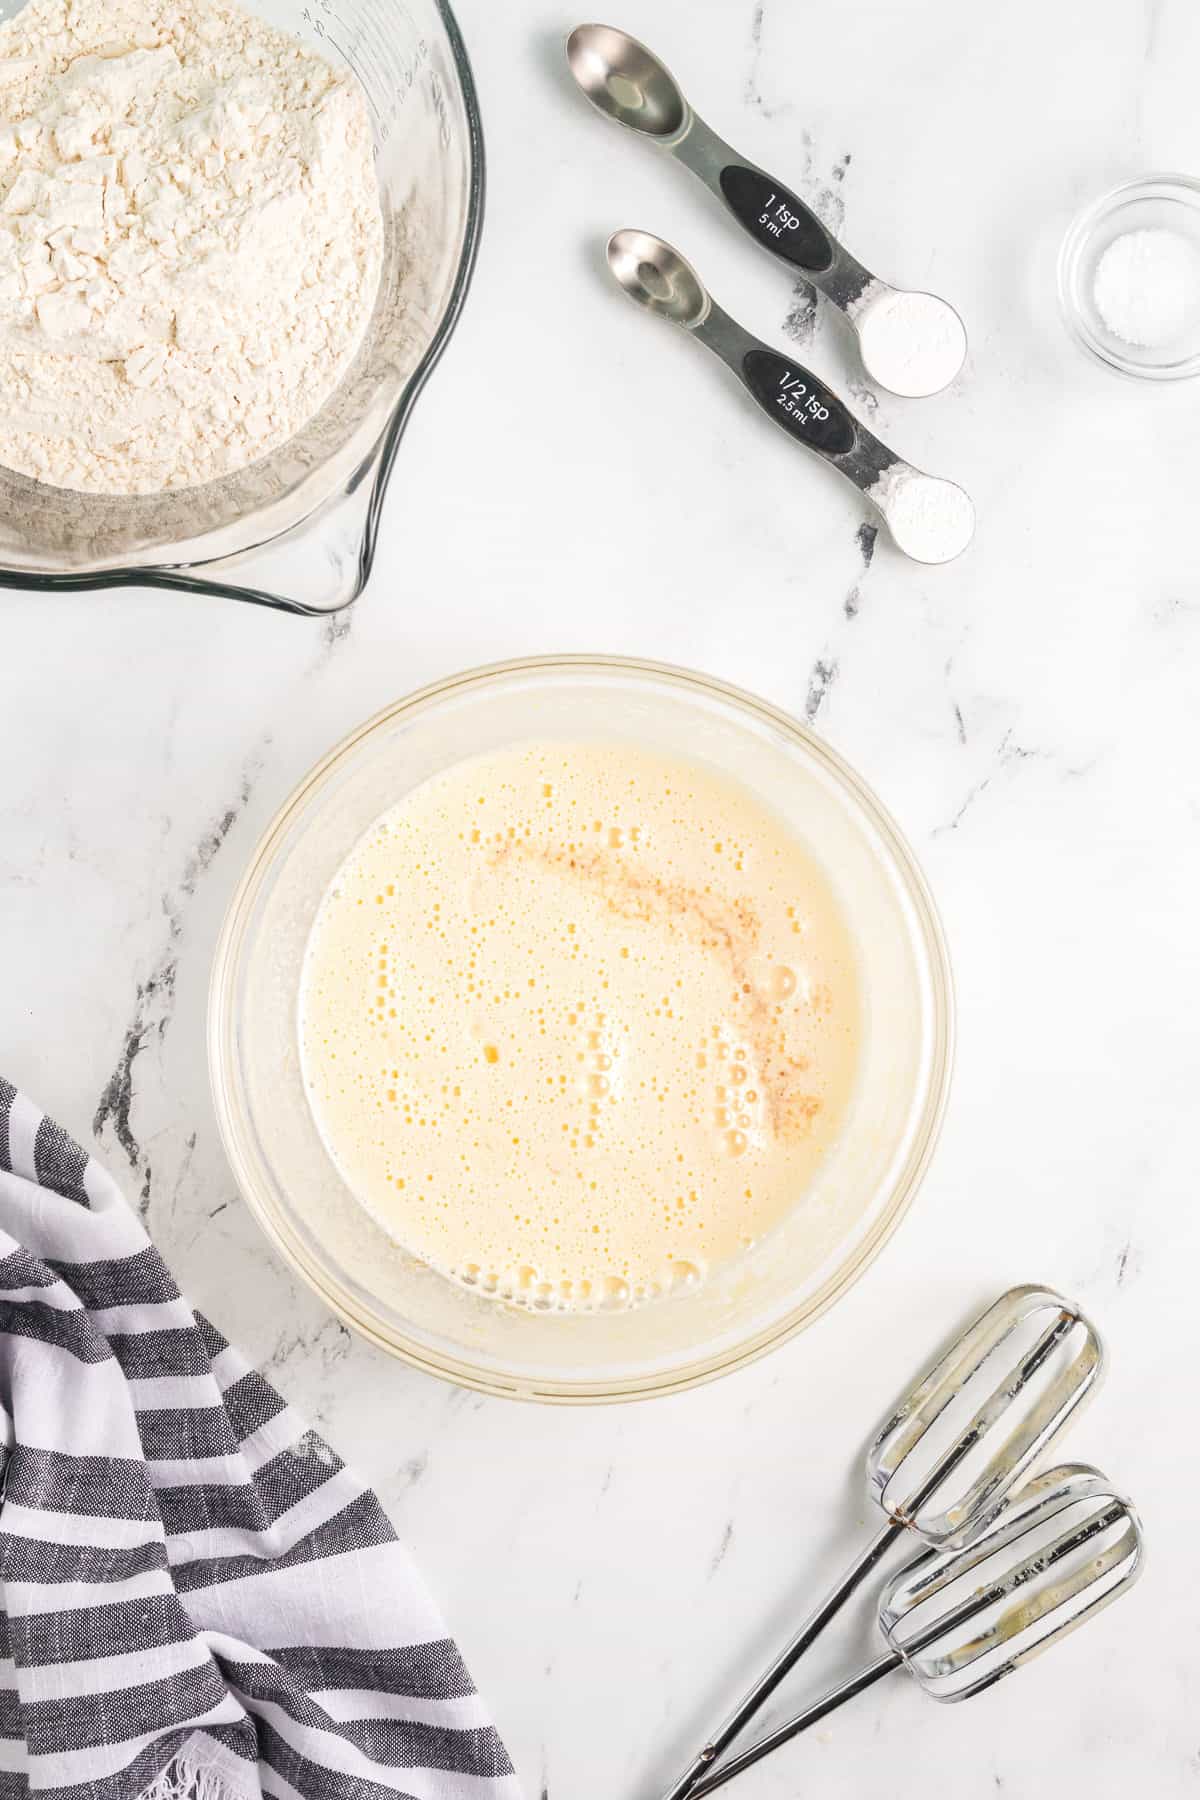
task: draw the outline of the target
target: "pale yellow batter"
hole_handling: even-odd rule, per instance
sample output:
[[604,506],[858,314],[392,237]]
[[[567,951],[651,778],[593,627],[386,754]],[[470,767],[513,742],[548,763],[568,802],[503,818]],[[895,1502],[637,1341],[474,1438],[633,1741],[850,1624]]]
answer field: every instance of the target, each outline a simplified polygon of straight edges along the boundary
[[307,950],[300,1024],[305,1083],[323,1138],[351,1189],[392,1236],[438,1269],[486,1292],[564,1311],[629,1305],[695,1282],[763,1236],[804,1194],[846,1115],[855,1075],[861,1021],[853,946],[831,886],[807,850],[748,790],[704,766],[625,744],[532,742],[462,763],[410,793],[354,849],[322,903]]

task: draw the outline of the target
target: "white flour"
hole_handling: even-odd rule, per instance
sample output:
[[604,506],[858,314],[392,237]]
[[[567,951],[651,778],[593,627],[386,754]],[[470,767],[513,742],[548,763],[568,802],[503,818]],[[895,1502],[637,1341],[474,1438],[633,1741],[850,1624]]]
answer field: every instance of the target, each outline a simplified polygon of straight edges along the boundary
[[208,481],[246,466],[295,434],[327,400],[361,341],[380,283],[383,228],[365,99],[356,84],[293,39],[225,0],[32,0],[0,34],[0,463],[57,486],[109,494],[149,493]]
[[1125,342],[1143,348],[1165,348],[1200,323],[1200,249],[1181,234],[1166,228],[1132,230],[1114,239],[1100,257],[1094,277],[1095,305],[1108,330]]
[[957,484],[928,474],[900,461],[891,465],[869,491],[868,497],[878,506],[899,549],[918,562],[933,564],[951,561],[967,548],[975,532],[975,512],[970,498]]

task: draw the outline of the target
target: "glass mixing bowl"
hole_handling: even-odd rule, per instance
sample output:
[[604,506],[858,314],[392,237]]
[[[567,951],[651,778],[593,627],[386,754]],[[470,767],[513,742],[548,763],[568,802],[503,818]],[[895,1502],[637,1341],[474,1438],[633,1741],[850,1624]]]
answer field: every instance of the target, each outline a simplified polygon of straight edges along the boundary
[[[354,732],[310,773],[270,825],[232,902],[216,954],[210,994],[209,1057],[219,1127],[239,1186],[270,1240],[337,1314],[377,1344],[435,1374],[493,1394],[550,1401],[602,1401],[665,1394],[735,1368],[794,1334],[844,1293],[893,1231],[915,1192],[936,1140],[950,1080],[953,1011],[950,969],[933,902],[911,852],[868,788],[820,739],[776,708],[706,677],[633,660],[563,657],[520,662],[460,675],[403,700]],[[489,1299],[447,1279],[391,1241],[347,1190],[318,1133],[301,1077],[297,1022],[303,957],[317,906],[347,854],[375,819],[414,786],[460,760],[533,738],[626,740],[709,763],[746,784],[805,841],[832,879],[857,941],[865,1013],[861,1067],[849,1121],[801,1205],[754,1249],[697,1287],[627,1311],[583,1316],[541,1313]]]
[[[373,124],[387,235],[380,296],[362,348],[336,392],[305,429],[269,456],[217,482],[161,495],[114,499],[56,489],[0,467],[0,586],[40,589],[95,589],[134,584],[207,592],[309,614],[335,612],[357,598],[372,569],[381,506],[405,422],[458,317],[473,269],[482,217],[484,170],[481,128],[471,72],[457,25],[444,0],[241,0],[244,5],[352,70],[365,89]],[[25,0],[0,0],[0,22],[16,16]]]

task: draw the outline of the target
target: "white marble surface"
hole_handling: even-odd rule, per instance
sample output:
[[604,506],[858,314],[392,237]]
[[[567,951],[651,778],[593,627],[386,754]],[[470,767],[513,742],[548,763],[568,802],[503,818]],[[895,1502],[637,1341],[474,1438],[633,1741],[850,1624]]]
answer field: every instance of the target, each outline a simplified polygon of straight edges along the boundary
[[[1070,1448],[1105,1464],[1142,1502],[1153,1553],[1148,1578],[1123,1606],[997,1692],[961,1709],[934,1709],[901,1677],[741,1784],[747,1800],[796,1794],[1122,1799],[1131,1787],[1164,1800],[1200,1793],[1196,1573],[1197,1016],[1200,1012],[1200,593],[1195,545],[1200,387],[1128,384],[1088,365],[1063,336],[1052,295],[1055,245],[1075,207],[1117,180],[1155,167],[1197,169],[1200,12],[1192,0],[1096,0],[1092,6],[873,0],[830,6],[631,0],[620,20],[662,50],[718,129],[806,194],[882,274],[953,297],[971,328],[970,366],[946,397],[907,403],[866,396],[843,334],[733,231],[690,178],[592,117],[563,81],[557,43],[573,19],[546,0],[463,0],[491,144],[491,207],[480,271],[463,325],[406,438],[373,586],[353,616],[329,626],[171,594],[0,598],[0,1065],[120,1169],[183,1284],[377,1484],[445,1603],[534,1800],[647,1799],[867,1522],[856,1465],[866,1428],[935,1340],[1013,1279],[1046,1278],[1081,1296],[1107,1330],[1113,1364],[1106,1391]],[[944,911],[959,982],[961,1053],[948,1129],[914,1213],[858,1290],[808,1335],[746,1372],[667,1403],[595,1412],[526,1409],[463,1395],[393,1364],[352,1339],[276,1264],[236,1196],[215,1135],[202,1050],[207,970],[221,912],[260,829],[292,784],[335,738],[389,698],[461,666],[556,647],[644,654],[704,667],[810,717],[876,786],[913,839]],[[597,263],[603,236],[625,222],[659,229],[692,256],[730,310],[779,344],[788,331],[910,457],[969,486],[981,515],[977,546],[956,567],[923,572],[880,543],[865,569],[854,493],[775,434],[700,352],[611,293]],[[846,1665],[870,1644],[863,1608],[812,1674]]]

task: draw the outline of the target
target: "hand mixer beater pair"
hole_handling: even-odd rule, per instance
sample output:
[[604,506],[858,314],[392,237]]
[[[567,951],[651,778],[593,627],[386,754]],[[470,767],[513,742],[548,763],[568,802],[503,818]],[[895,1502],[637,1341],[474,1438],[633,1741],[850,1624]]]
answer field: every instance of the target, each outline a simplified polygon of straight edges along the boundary
[[[950,1702],[979,1694],[1119,1596],[1140,1573],[1143,1555],[1141,1525],[1133,1508],[1097,1470],[1082,1464],[1060,1465],[1022,1484],[1101,1376],[1103,1354],[1098,1335],[1080,1311],[1049,1289],[1026,1285],[1001,1296],[897,1405],[877,1434],[867,1455],[870,1491],[887,1521],[663,1798],[677,1800],[714,1791],[892,1671],[903,1666],[933,1698]],[[886,1584],[877,1617],[887,1652],[738,1755],[719,1760],[863,1581],[906,1533],[913,1533],[926,1548]]]

